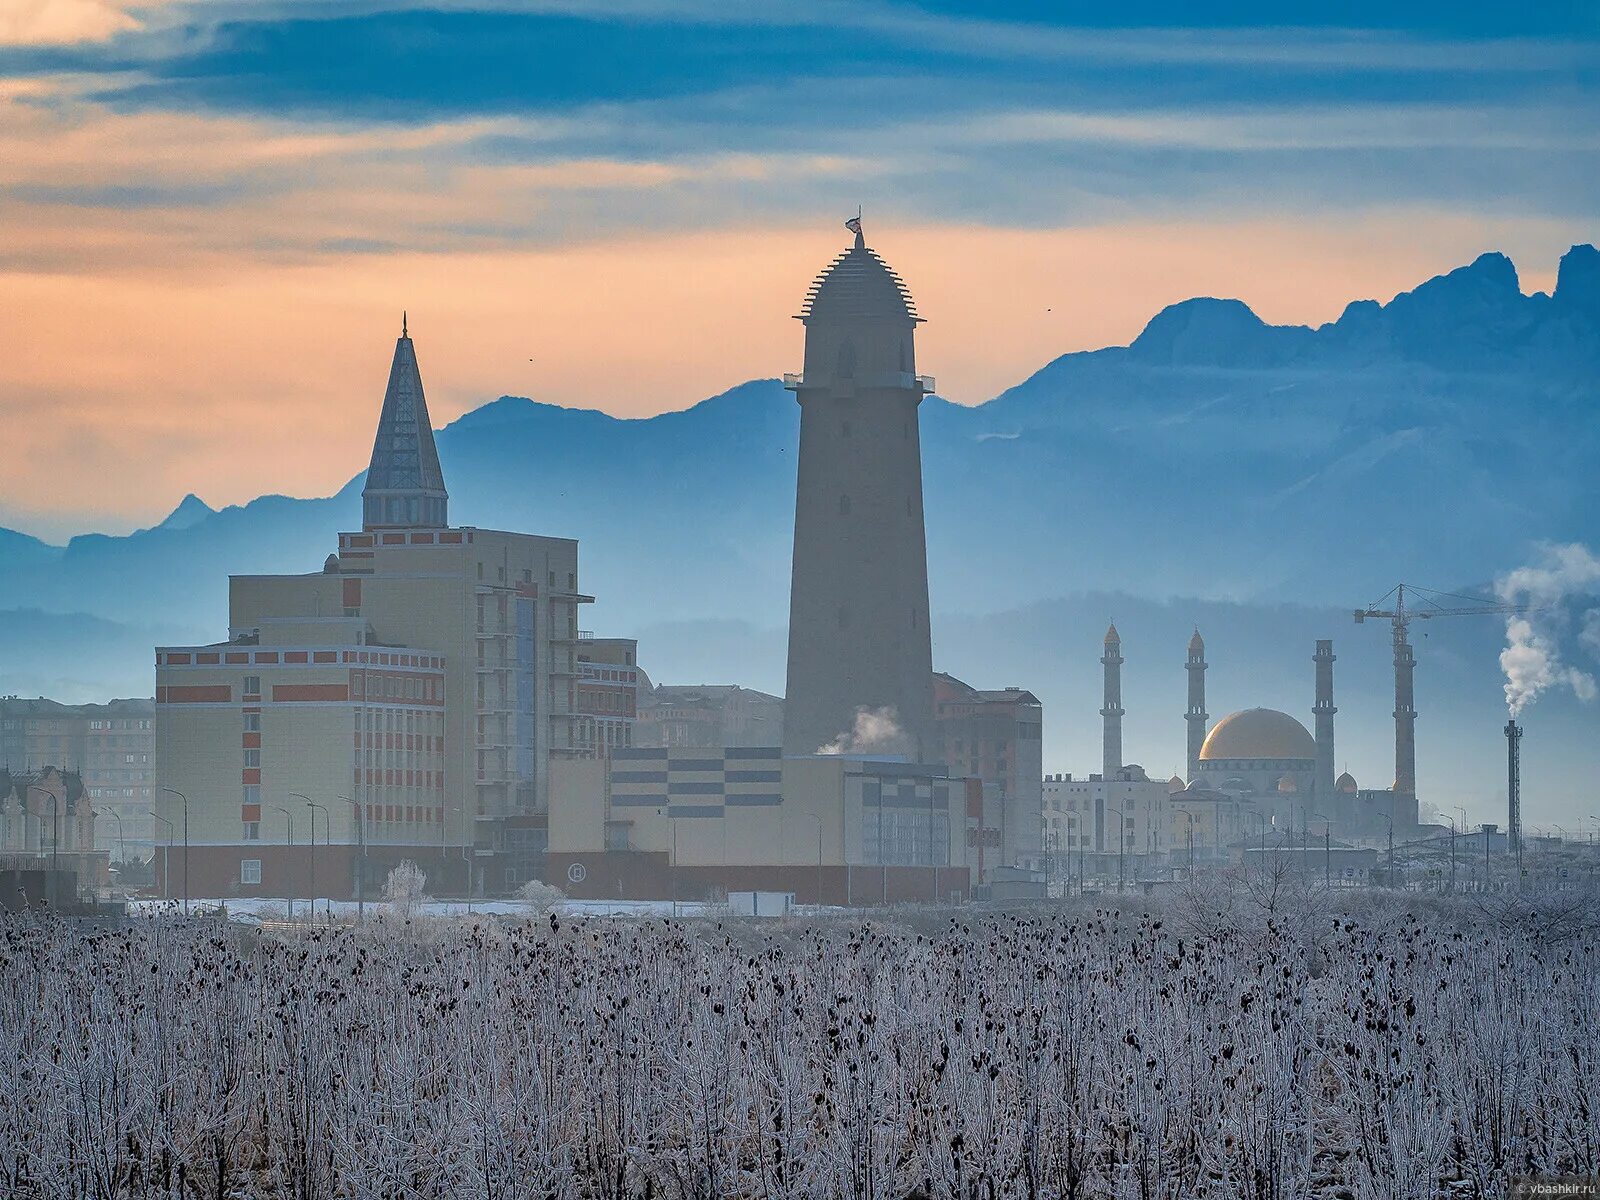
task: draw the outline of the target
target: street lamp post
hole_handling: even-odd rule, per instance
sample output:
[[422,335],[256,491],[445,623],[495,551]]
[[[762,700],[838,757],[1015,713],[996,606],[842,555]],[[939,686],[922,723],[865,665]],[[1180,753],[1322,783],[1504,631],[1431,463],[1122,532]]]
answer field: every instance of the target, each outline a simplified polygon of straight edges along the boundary
[[57,906],[58,898],[57,890],[58,886],[59,807],[59,797],[55,792],[35,784],[28,784],[24,794],[37,791],[50,796],[52,803],[52,829],[50,877],[47,888],[47,902],[53,911]]
[[123,834],[123,825],[120,813],[113,810],[108,810],[95,815],[107,817],[115,820],[118,832],[119,852],[119,859],[125,867],[126,861],[125,841]]
[[293,921],[293,902],[292,867],[294,842],[293,837],[293,813],[286,807],[273,805],[267,807],[284,814],[286,818],[287,842],[288,853],[286,859],[285,881],[286,885],[288,913],[288,920]]
[[1194,827],[1193,815],[1188,810],[1180,808],[1176,810],[1179,814],[1186,818],[1187,858],[1187,875],[1192,881],[1194,862],[1194,843],[1193,839]]
[[337,796],[353,806],[358,835],[358,857],[356,861],[355,887],[358,910],[358,922],[364,920],[364,886],[366,859],[366,849],[364,825],[365,814],[361,805],[349,796]]
[[170,899],[170,876],[169,859],[174,827],[171,821],[152,810],[149,810],[149,816],[167,826],[168,834],[167,843],[163,848],[163,866],[162,870],[163,882],[163,899]]
[[1452,895],[1455,889],[1456,865],[1456,849],[1457,827],[1454,817],[1446,815],[1445,819],[1450,823],[1451,830],[1450,849],[1450,869],[1448,889]]
[[1252,810],[1244,813],[1246,817],[1255,819],[1260,825],[1260,843],[1261,855],[1260,864],[1262,871],[1266,870],[1266,832],[1267,822],[1265,814]]
[[315,864],[315,821],[317,810],[323,811],[325,830],[325,845],[331,838],[327,818],[327,809],[303,794],[290,792],[289,796],[304,800],[310,810],[309,870],[310,915],[314,923],[316,915],[315,903],[316,899]]
[[1107,805],[1106,811],[1117,815],[1118,819],[1119,853],[1119,878],[1118,891],[1119,895],[1123,893],[1125,876],[1124,869],[1126,837],[1126,815],[1120,810]]
[[183,866],[184,871],[183,892],[183,908],[186,916],[189,911],[190,866],[189,855],[189,814],[187,797],[181,792],[169,787],[160,787],[160,791],[178,796],[182,802],[183,808],[183,833],[184,843]]
[[1311,813],[1311,818],[1324,820],[1325,850],[1325,888],[1331,888],[1331,821],[1323,813]]

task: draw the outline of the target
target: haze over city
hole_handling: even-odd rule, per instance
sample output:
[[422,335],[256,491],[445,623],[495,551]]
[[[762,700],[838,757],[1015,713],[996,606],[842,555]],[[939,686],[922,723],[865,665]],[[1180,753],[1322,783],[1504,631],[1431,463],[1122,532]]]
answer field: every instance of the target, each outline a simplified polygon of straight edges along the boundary
[[0,969],[0,1193],[8,1197],[884,1197],[1342,1196],[1352,1200],[1600,1194],[1600,794],[1600,11],[1591,3],[1514,7],[1167,3],[1090,10],[1024,0],[715,5],[698,0],[11,0],[0,17],[0,409]]

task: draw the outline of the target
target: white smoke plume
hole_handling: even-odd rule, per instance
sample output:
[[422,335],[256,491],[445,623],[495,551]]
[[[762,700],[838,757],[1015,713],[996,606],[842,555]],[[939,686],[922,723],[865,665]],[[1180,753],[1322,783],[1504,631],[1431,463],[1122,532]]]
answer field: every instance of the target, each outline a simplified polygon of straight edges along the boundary
[[852,729],[831,742],[819,747],[815,753],[823,755],[860,754],[899,752],[904,749],[906,735],[899,723],[897,709],[893,706],[871,708],[863,706],[856,710]]
[[[1496,581],[1495,590],[1502,602],[1529,605],[1530,612],[1509,615],[1506,624],[1507,644],[1499,656],[1505,679],[1504,690],[1511,717],[1517,717],[1541,694],[1554,687],[1568,687],[1582,701],[1593,701],[1600,690],[1592,674],[1563,662],[1559,640],[1567,620],[1567,602],[1600,586],[1600,558],[1580,544],[1542,546],[1540,562],[1514,570]],[[1590,608],[1584,615],[1579,642],[1600,659],[1600,608]]]

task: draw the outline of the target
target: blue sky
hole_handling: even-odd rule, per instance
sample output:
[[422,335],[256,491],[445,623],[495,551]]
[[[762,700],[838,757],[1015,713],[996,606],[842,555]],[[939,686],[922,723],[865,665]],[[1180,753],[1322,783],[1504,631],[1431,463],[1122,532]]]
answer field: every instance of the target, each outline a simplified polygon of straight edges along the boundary
[[[1193,294],[1239,295],[1270,320],[1327,321],[1351,298],[1388,296],[1492,248],[1512,254],[1528,288],[1548,286],[1561,250],[1595,236],[1600,174],[1600,4],[1013,4],[666,0],[534,4],[360,0],[19,0],[0,16],[0,318],[28,326],[37,354],[0,365],[0,411],[32,461],[90,447],[92,484],[66,499],[25,471],[0,487],[0,523],[57,532],[155,517],[193,487],[222,502],[269,490],[326,491],[360,458],[367,412],[349,400],[369,385],[351,350],[381,342],[399,306],[419,313],[442,418],[509,391],[628,415],[682,406],[742,380],[792,366],[788,313],[856,204],[933,319],[928,344],[952,399],[979,403],[1063,351],[1127,341],[1160,306]],[[299,412],[317,445],[274,481],[285,455],[244,455],[215,429],[245,396]],[[85,324],[140,330],[144,356],[82,337]],[[275,448],[279,424],[248,427],[252,448]],[[176,439],[192,451],[180,462],[152,451]],[[624,348],[605,313],[633,322]]]

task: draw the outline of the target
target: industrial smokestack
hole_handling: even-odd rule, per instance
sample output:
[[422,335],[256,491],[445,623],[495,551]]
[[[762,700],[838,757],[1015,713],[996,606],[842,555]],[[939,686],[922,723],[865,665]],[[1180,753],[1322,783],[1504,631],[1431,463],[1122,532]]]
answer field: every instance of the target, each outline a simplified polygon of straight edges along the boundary
[[1507,739],[1508,787],[1508,849],[1512,854],[1521,855],[1520,757],[1520,740],[1523,732],[1514,719],[1508,721],[1504,731]]

